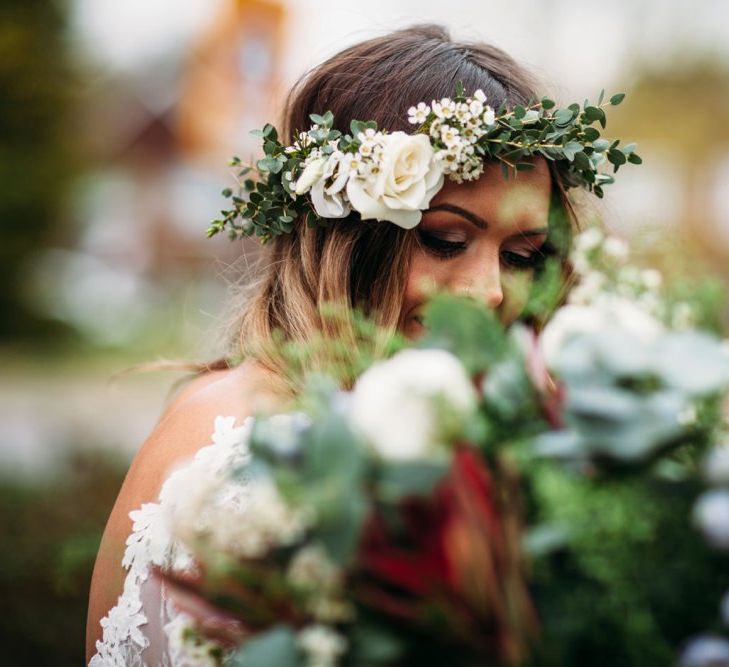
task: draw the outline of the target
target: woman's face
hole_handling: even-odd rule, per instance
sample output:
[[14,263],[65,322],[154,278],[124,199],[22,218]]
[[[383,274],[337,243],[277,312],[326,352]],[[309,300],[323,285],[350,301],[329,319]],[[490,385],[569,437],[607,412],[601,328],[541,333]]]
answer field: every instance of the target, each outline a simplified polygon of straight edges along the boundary
[[542,250],[547,240],[547,226],[551,187],[551,177],[545,161],[539,159],[532,170],[519,173],[516,179],[505,180],[497,164],[489,165],[479,180],[458,184],[448,181],[432,201],[415,230],[419,241],[412,255],[401,318],[401,329],[406,336],[414,338],[423,333],[422,308],[429,294],[439,289],[478,299],[496,311],[501,321],[508,325],[517,318],[526,304],[535,267],[543,260]]

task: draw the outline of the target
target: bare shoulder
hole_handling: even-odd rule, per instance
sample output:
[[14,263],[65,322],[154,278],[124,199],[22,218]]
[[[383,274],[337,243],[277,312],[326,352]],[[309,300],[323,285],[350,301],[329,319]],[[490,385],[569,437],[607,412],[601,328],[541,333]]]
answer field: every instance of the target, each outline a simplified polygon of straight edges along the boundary
[[161,485],[171,470],[180,462],[193,456],[200,447],[209,444],[216,416],[232,416],[241,421],[252,414],[271,407],[272,399],[265,375],[258,367],[250,362],[232,369],[210,373],[194,380],[168,407],[157,426],[139,451],[130,468],[122,493],[128,492],[132,503],[140,504],[155,499]]
[[129,469],[107,524],[97,558],[91,586],[87,635],[87,652],[92,653],[95,641],[100,635],[99,621],[115,603],[122,589],[125,574],[121,567],[126,539],[133,528],[129,513],[143,504],[156,501],[161,487],[170,472],[182,462],[194,456],[197,450],[210,443],[216,416],[236,417],[237,424],[256,412],[273,410],[280,399],[273,393],[269,375],[253,362],[246,362],[237,368],[209,373],[191,382],[167,409],[156,427],[140,449]]

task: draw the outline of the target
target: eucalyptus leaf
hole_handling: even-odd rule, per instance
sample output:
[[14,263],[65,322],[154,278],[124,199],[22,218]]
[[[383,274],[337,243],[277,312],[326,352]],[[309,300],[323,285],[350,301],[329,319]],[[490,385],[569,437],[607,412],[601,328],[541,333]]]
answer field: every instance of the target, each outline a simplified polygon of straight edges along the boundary
[[401,462],[384,464],[377,477],[378,490],[382,497],[395,504],[407,496],[426,496],[432,493],[433,489],[444,477],[448,470],[447,461],[419,461],[417,462]]
[[574,155],[583,149],[583,145],[576,141],[571,141],[563,146],[562,150],[565,158],[571,162],[574,160]]
[[288,626],[281,625],[261,634],[250,637],[235,653],[230,660],[231,667],[301,667],[294,630]]
[[554,115],[555,124],[559,127],[564,126],[570,124],[574,117],[574,112],[569,109],[559,109]]

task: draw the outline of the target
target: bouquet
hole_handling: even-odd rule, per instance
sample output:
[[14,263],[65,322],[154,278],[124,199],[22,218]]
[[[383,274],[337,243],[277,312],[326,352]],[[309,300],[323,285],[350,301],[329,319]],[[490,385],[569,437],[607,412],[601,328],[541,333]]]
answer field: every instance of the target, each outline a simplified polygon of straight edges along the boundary
[[417,665],[666,665],[678,660],[687,667],[729,664],[729,643],[722,630],[721,596],[729,587],[729,568],[721,550],[729,550],[729,458],[723,405],[729,386],[729,350],[710,325],[716,309],[684,300],[662,287],[659,273],[628,266],[625,245],[592,228],[578,237],[573,262],[578,284],[541,333],[518,324],[505,331],[490,312],[471,300],[443,295],[433,298],[425,320],[427,335],[416,344],[370,366],[346,393],[327,375],[310,376],[294,412],[257,417],[249,436],[247,460],[237,468],[196,480],[188,501],[176,508],[171,518],[174,533],[197,563],[193,575],[157,571],[185,616],[175,640],[195,664],[228,664],[249,667],[305,667]]

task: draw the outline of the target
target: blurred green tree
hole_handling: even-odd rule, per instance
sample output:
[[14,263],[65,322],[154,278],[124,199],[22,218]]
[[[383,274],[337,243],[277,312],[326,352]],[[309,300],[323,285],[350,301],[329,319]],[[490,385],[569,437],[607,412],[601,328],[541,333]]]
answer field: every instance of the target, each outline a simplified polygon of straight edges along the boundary
[[23,297],[26,267],[31,256],[44,247],[59,242],[69,225],[63,209],[77,162],[77,143],[70,134],[69,120],[76,89],[72,58],[66,34],[67,7],[64,3],[48,0],[0,0],[0,342],[16,341],[24,337],[48,334],[51,323],[44,320]]

